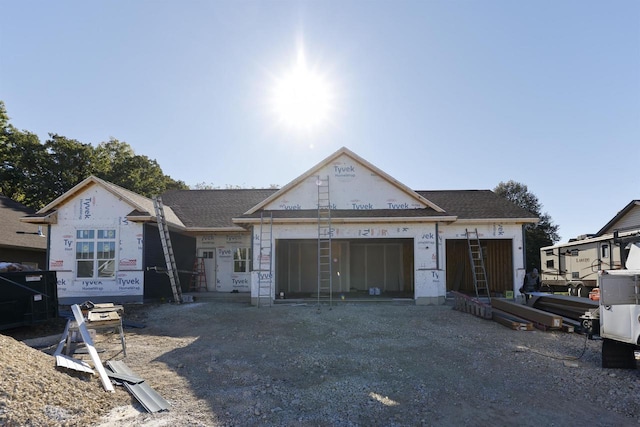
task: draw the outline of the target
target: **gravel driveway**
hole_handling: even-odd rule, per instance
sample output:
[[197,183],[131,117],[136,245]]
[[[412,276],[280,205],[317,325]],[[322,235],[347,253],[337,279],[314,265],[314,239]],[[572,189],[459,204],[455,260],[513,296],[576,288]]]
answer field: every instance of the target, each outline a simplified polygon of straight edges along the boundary
[[[640,371],[606,370],[600,367],[600,341],[587,341],[583,335],[559,332],[515,331],[496,323],[453,310],[451,306],[396,305],[391,303],[341,304],[331,309],[310,304],[256,308],[244,305],[215,302],[157,306],[145,312],[148,327],[127,332],[130,351],[127,364],[172,403],[172,409],[165,414],[136,415],[126,421],[132,425],[228,425],[327,426],[506,425],[536,426],[545,425],[637,425],[640,417]],[[120,412],[126,418],[130,411]]]
[[450,305],[428,306],[388,303],[340,303],[332,308],[298,304],[256,308],[245,304],[215,301],[178,305],[150,305],[125,308],[125,318],[145,322],[146,329],[127,329],[127,365],[172,405],[168,412],[148,414],[136,403],[121,405],[123,390],[117,386],[118,402],[108,415],[94,424],[104,426],[264,426],[406,426],[425,425],[615,426],[640,425],[640,370],[605,370],[600,367],[600,341],[587,341],[583,335],[560,332],[515,331],[494,322],[453,310]]

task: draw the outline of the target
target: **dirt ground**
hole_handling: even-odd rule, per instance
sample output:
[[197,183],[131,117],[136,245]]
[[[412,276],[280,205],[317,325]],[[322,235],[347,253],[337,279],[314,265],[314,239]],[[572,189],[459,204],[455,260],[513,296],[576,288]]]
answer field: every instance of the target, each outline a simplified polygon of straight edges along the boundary
[[[288,304],[257,308],[240,302],[210,301],[176,305],[125,306],[125,319],[145,324],[145,328],[126,328],[127,354],[124,358],[116,336],[96,337],[96,348],[105,347],[100,359],[120,359],[170,403],[170,410],[149,415],[121,386],[113,393],[105,392],[97,376],[86,378],[54,367],[54,359],[46,353],[56,346],[33,350],[7,336],[0,335],[2,374],[0,381],[0,425],[26,425],[167,426],[400,426],[433,425],[609,426],[640,425],[640,370],[606,370],[600,367],[600,342],[587,340],[583,335],[552,331],[515,331],[497,323],[453,310],[452,306],[419,306],[403,303],[340,303],[332,307],[309,304]],[[23,331],[2,331],[21,340],[29,335]]]

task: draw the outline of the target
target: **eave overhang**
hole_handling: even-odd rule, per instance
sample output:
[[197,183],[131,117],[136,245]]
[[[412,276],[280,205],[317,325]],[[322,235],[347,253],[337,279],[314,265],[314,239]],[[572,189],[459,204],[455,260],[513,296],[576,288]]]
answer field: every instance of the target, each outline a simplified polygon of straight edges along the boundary
[[[457,218],[454,216],[440,216],[436,217],[366,217],[344,218],[331,218],[331,224],[344,223],[440,223],[444,222],[449,223],[455,222]],[[272,223],[285,224],[317,224],[318,218],[272,218]],[[234,218],[232,222],[239,224],[251,224],[249,225],[259,224],[262,222],[261,218],[248,218]]]
[[20,218],[20,222],[23,222],[33,224],[57,224],[57,209],[56,211],[52,211],[42,214],[38,214],[30,216]]

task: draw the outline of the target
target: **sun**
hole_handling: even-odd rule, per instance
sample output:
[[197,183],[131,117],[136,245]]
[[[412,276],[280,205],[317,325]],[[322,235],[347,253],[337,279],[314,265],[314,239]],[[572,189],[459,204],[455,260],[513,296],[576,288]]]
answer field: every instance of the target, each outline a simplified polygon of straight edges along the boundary
[[333,89],[325,76],[307,66],[304,49],[300,46],[295,63],[291,68],[275,80],[272,97],[272,104],[273,110],[279,122],[289,128],[309,131],[319,128],[328,121],[333,107]]

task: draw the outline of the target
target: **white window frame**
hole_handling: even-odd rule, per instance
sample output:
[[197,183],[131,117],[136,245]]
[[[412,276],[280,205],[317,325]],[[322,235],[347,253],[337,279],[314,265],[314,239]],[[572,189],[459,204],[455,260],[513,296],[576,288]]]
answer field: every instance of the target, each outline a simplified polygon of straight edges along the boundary
[[78,279],[115,279],[116,271],[116,229],[100,228],[98,229],[80,229],[76,230],[76,245],[75,260],[76,270],[75,274]]
[[250,258],[251,248],[241,247],[233,250],[233,273],[245,273],[249,272],[250,264]]

